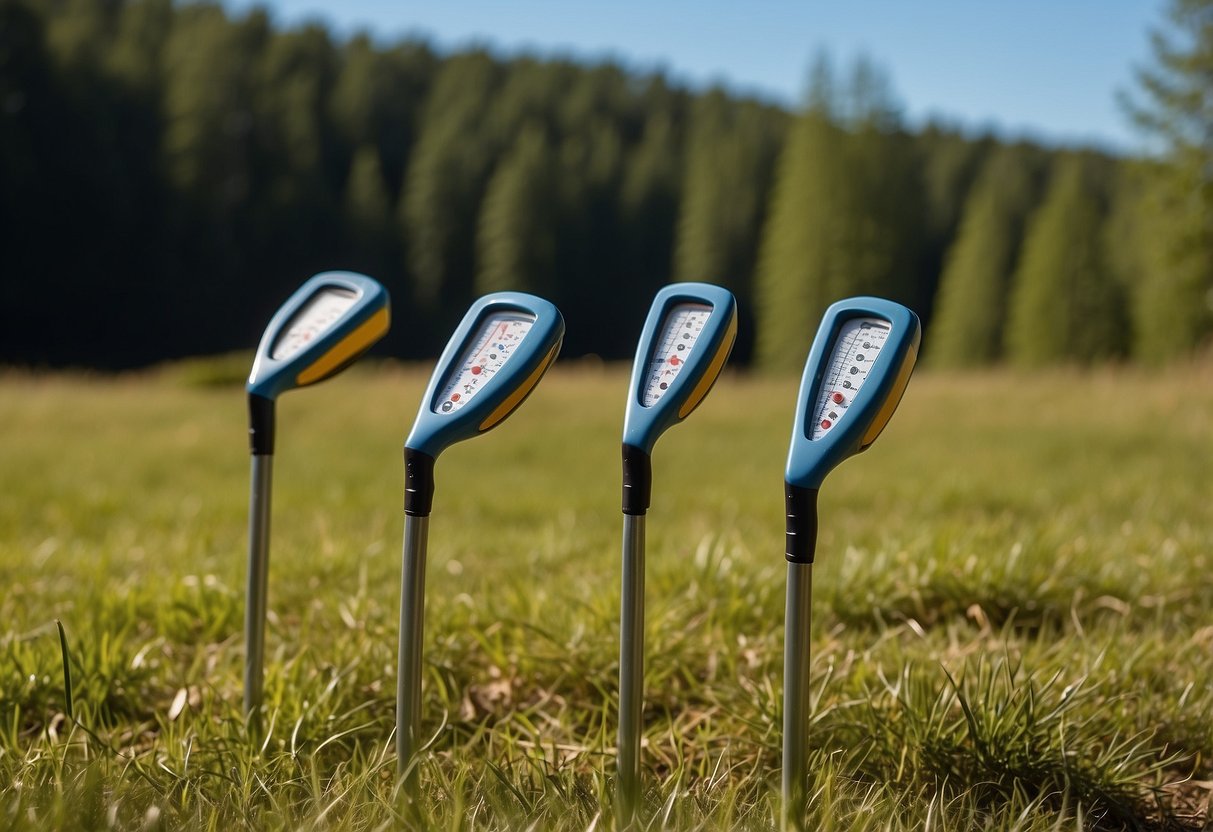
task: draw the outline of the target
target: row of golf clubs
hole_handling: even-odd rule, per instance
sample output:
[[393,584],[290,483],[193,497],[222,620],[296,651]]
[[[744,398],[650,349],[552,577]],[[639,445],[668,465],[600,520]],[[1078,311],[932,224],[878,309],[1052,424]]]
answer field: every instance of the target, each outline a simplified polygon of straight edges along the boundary
[[[783,826],[800,828],[805,808],[811,582],[817,527],[816,496],[823,479],[840,461],[872,445],[900,401],[916,359],[920,335],[918,317],[901,305],[875,298],[854,298],[831,305],[813,342],[799,391],[785,479],[787,586],[784,683]],[[502,292],[485,296],[471,306],[440,357],[405,445],[405,521],[399,645],[396,740],[399,773],[410,799],[417,800],[426,555],[436,459],[447,446],[491,429],[518,408],[554,362],[564,335],[564,321],[554,304],[526,293]],[[677,283],[657,292],[639,339],[627,398],[623,435],[623,533],[616,803],[621,827],[634,824],[639,804],[644,664],[644,595],[645,521],[651,498],[651,454],[658,436],[691,413],[706,396],[726,363],[737,333],[737,302],[726,289],[705,283]],[[255,725],[261,708],[276,396],[286,391],[330,378],[355,361],[389,330],[389,294],[372,278],[348,272],[327,272],[311,278],[278,310],[263,335],[247,385],[252,455],[244,707]]]

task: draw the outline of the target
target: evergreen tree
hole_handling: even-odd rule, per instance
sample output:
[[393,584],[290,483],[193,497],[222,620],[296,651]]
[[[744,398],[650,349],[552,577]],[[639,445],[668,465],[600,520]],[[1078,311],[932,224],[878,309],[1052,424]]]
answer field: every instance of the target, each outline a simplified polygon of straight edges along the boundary
[[377,113],[384,104],[385,92],[382,82],[383,56],[366,33],[359,33],[344,45],[341,51],[339,72],[329,107],[329,115],[342,138],[351,145],[359,148],[377,140]]
[[730,289],[737,297],[742,321],[734,357],[747,361],[751,353],[754,328],[752,308],[754,275],[760,234],[769,199],[774,164],[786,125],[782,114],[754,102],[735,102],[717,88],[700,97],[693,106],[688,136],[675,253],[675,277],[680,280],[702,280],[717,283]]
[[1127,345],[1125,301],[1104,254],[1103,209],[1093,177],[1092,159],[1082,156],[1064,156],[1057,160],[1044,201],[1030,221],[1019,265],[1014,276],[1006,338],[1007,357],[1020,366],[1036,366],[1067,361],[1086,363],[1123,354]]
[[674,233],[681,182],[681,137],[669,110],[659,108],[648,120],[641,140],[628,157],[620,192],[620,214],[626,246],[622,253],[626,259],[616,284],[620,291],[633,297],[650,294],[672,279]]
[[1109,254],[1131,301],[1132,355],[1147,364],[1159,364],[1185,357],[1207,342],[1210,332],[1209,319],[1213,296],[1206,267],[1213,268],[1191,230],[1190,206],[1177,204],[1173,188],[1175,172],[1168,162],[1140,160],[1126,163],[1126,177],[1113,219],[1118,227],[1108,233]]
[[[758,278],[759,360],[765,367],[789,369],[799,366],[808,346],[806,334],[814,331],[827,305],[851,294],[876,294],[913,305],[922,299],[917,267],[922,216],[921,187],[911,143],[896,127],[895,109],[878,74],[861,61],[841,94],[834,88],[828,64],[823,58],[814,69],[809,108],[792,129],[779,161],[769,221],[764,231]],[[846,118],[845,128],[834,119]]]
[[377,149],[372,145],[364,145],[357,150],[353,157],[345,192],[345,213],[356,229],[366,229],[381,230],[385,223],[390,207],[390,202]]
[[992,137],[984,136],[974,141],[961,128],[931,122],[921,131],[916,140],[923,170],[923,186],[928,215],[927,230],[933,239],[946,242],[951,240],[958,228],[973,188],[989,161],[989,153],[999,145]]
[[925,213],[922,225],[921,258],[919,270],[924,292],[930,299],[930,303],[916,310],[929,330],[938,308],[939,281],[944,270],[946,255],[958,233],[964,207],[976,180],[997,142],[989,135],[975,140],[959,128],[931,122],[914,139],[921,171]]
[[[601,287],[612,286],[620,275],[626,243],[620,219],[619,183],[624,177],[626,154],[622,124],[603,113],[562,130],[558,153],[560,215],[558,221],[555,273],[559,274],[559,288],[555,298],[568,324],[565,347],[569,354],[592,353],[611,355],[626,354],[619,342],[638,329],[644,313],[627,310],[613,322],[605,321],[600,304],[603,294]],[[584,74],[569,94],[569,101],[586,104],[613,87],[613,76],[592,71]]]
[[873,294],[901,302],[916,310],[930,309],[936,276],[922,273],[922,248],[927,211],[924,201],[920,167],[911,138],[882,114],[880,120],[872,119],[861,121],[844,142],[844,169],[847,179],[840,201],[844,209],[836,219],[843,223],[842,238],[843,269],[832,300],[855,294]]
[[475,232],[481,199],[495,157],[485,142],[484,117],[499,83],[499,65],[485,52],[469,52],[448,58],[438,72],[421,118],[422,128],[409,165],[401,209],[408,245],[409,260],[419,303],[432,312],[442,308],[450,311],[434,324],[444,330],[455,312],[470,302],[475,269]]
[[1149,208],[1144,218],[1142,242],[1150,251],[1134,290],[1134,353],[1144,360],[1157,362],[1190,353],[1213,335],[1213,83],[1213,0],[1171,0],[1168,10],[1168,28],[1152,33],[1154,66],[1138,71],[1138,81],[1146,100],[1126,103],[1139,126],[1160,143],[1165,154],[1164,164],[1146,163],[1141,172],[1150,181],[1145,195]]
[[405,42],[384,50],[378,49],[367,34],[359,34],[342,46],[340,57],[340,68],[329,106],[329,116],[338,134],[350,150],[374,143],[382,167],[392,206],[396,204],[403,182],[406,160],[412,149],[419,126],[420,114],[437,60],[424,43]]
[[163,68],[163,48],[173,24],[173,9],[171,0],[142,0],[124,4],[117,22],[114,41],[103,59],[107,70],[129,87],[145,91],[157,89]]
[[404,184],[407,166],[421,129],[421,119],[439,62],[437,56],[424,42],[406,41],[387,48],[377,63],[375,77],[374,133],[385,175],[394,204],[399,201]]
[[995,151],[984,168],[966,204],[958,235],[948,252],[945,269],[941,278],[935,316],[927,341],[927,355],[933,364],[951,367],[970,367],[990,364],[1001,357],[1009,288],[1023,236],[1023,226],[1036,198],[1035,176],[1028,153],[1022,147],[1005,147]]
[[844,187],[837,153],[844,133],[821,110],[811,110],[794,123],[778,164],[768,223],[764,229],[756,287],[758,322],[757,356],[760,364],[771,369],[794,369],[802,363],[808,346],[805,342],[833,297],[834,287],[841,279],[837,272],[832,198]]
[[124,4],[123,0],[42,0],[38,4],[44,13],[47,46],[61,65],[79,70],[94,70],[105,62],[106,45],[112,42]]
[[353,157],[343,200],[343,210],[345,222],[345,238],[350,246],[346,255],[350,268],[381,277],[390,270],[389,254],[392,249],[392,232],[390,195],[387,189],[377,149],[372,143],[358,148]]
[[1167,264],[1160,256],[1164,248],[1158,244],[1158,234],[1165,232],[1155,212],[1161,217],[1166,215],[1153,200],[1153,180],[1148,172],[1148,162],[1124,160],[1117,164],[1109,189],[1109,211],[1104,227],[1104,253],[1108,269],[1126,300],[1130,326],[1130,352],[1141,350],[1143,343],[1141,327],[1149,322],[1159,310],[1152,305],[1158,300],[1159,281],[1149,279],[1150,275],[1167,273]]
[[255,214],[247,222],[254,224],[257,240],[245,243],[245,250],[255,268],[283,273],[283,292],[295,281],[286,279],[287,273],[307,271],[307,264],[331,258],[339,248],[340,222],[333,222],[333,205],[340,205],[340,189],[346,173],[345,159],[337,153],[336,135],[327,116],[327,106],[338,75],[337,54],[326,30],[315,24],[271,35],[257,57],[252,104],[253,128],[251,136],[254,163],[251,172],[255,178],[250,195]]
[[483,138],[494,156],[507,152],[521,131],[537,126],[549,129],[556,123],[560,100],[564,96],[578,71],[572,64],[560,61],[546,62],[530,57],[522,57],[507,65],[499,90],[493,97],[484,115],[482,127]]
[[269,20],[262,14],[253,14],[239,22],[229,21],[220,8],[211,6],[187,6],[178,12],[178,22],[172,29],[164,50],[165,72],[164,105],[166,127],[162,143],[165,167],[171,183],[189,196],[187,201],[225,215],[247,200],[253,185],[252,131],[255,125],[252,82],[256,60],[269,36]]
[[558,281],[555,272],[555,221],[558,207],[555,199],[553,155],[542,126],[531,125],[522,131],[511,149],[499,163],[490,181],[482,208],[477,232],[478,266],[475,287],[476,294],[507,290],[524,291],[550,296]]

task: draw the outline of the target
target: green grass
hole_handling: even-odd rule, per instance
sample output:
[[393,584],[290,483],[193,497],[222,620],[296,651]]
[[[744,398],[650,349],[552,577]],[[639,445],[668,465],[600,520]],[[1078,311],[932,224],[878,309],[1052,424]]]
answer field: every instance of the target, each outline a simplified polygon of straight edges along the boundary
[[[425,800],[419,816],[395,799],[392,743],[402,507],[401,446],[426,380],[422,370],[363,369],[281,400],[272,541],[266,737],[251,737],[240,714],[248,471],[243,398],[238,387],[184,385],[181,372],[123,378],[0,376],[0,828],[611,829],[619,585],[619,461],[623,368],[559,367],[514,417],[487,437],[452,448],[439,460],[428,573],[424,730],[432,739],[421,770]],[[1213,371],[1196,365],[1158,375],[1135,371],[916,376],[897,416],[872,450],[833,473],[822,493],[814,619],[813,809],[809,827],[824,830],[1204,829],[1213,763]],[[652,829],[774,828],[778,814],[783,590],[782,471],[797,380],[725,377],[697,414],[658,443],[649,523],[645,817]]]

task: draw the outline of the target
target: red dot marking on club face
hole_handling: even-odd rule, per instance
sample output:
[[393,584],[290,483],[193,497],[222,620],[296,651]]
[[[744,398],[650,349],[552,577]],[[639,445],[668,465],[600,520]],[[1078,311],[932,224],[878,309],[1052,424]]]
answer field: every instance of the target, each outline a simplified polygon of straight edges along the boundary
[[474,375],[479,375],[482,371],[483,368],[478,365],[471,368],[471,373]]
[[833,402],[837,404],[841,404],[844,402],[845,398],[842,393],[838,392],[834,392],[831,398]]
[[831,421],[827,419],[823,419],[820,424],[822,429],[829,429],[832,425]]
[[669,358],[669,362],[672,366],[676,366],[680,364],[680,359],[676,356],[672,356]]
[[455,393],[451,395],[450,399],[452,402],[456,402],[460,400],[461,396],[457,393]]

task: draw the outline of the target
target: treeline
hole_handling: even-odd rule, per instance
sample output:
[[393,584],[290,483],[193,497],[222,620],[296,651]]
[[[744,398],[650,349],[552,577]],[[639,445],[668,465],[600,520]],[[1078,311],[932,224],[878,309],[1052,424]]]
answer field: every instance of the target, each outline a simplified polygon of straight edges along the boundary
[[[393,293],[395,324],[384,349],[401,357],[432,356],[473,297],[507,287],[551,297],[568,319],[566,354],[628,357],[652,292],[670,280],[708,280],[733,289],[744,313],[737,357],[775,368],[799,365],[825,305],[842,296],[868,292],[907,302],[925,318],[927,358],[940,366],[973,366],[1005,361],[1028,365],[1127,358],[1162,361],[1198,350],[1212,330],[1209,154],[1164,134],[1192,100],[1167,101],[1148,85],[1137,115],[1165,139],[1168,161],[1150,163],[974,136],[941,126],[907,130],[883,74],[863,60],[841,72],[823,58],[812,68],[805,110],[798,114],[716,89],[699,93],[615,66],[495,56],[480,50],[440,55],[423,42],[378,43],[364,36],[339,41],[318,24],[283,30],[261,11],[234,18],[217,5],[151,0],[0,0],[0,362],[125,367],[252,346],[273,309],[304,277],[326,268],[351,268],[378,277]],[[1209,7],[1207,0],[1176,0],[1177,22],[1187,6]]]

